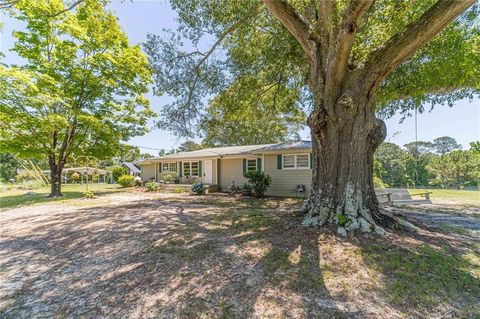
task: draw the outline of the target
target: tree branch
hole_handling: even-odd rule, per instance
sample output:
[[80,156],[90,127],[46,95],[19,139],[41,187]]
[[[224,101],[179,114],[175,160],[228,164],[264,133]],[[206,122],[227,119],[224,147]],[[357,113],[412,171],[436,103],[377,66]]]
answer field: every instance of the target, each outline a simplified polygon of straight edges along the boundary
[[371,53],[360,76],[368,87],[369,95],[372,96],[378,88],[382,80],[396,67],[404,61],[441,31],[452,21],[475,3],[475,0],[439,0],[418,19],[407,26],[403,32],[398,33],[388,40],[384,46],[380,49]]
[[47,15],[50,17],[55,17],[59,15],[64,13],[73,9],[78,5],[84,1],[82,0],[76,0],[78,1],[74,1],[71,5],[64,9],[53,14]]
[[374,0],[352,0],[349,4],[346,9],[335,40],[334,48],[331,52],[328,61],[327,78],[326,85],[332,87],[338,85],[343,79],[347,71],[348,59],[355,40],[356,33],[364,15],[368,11]]
[[315,48],[313,44],[309,39],[310,35],[310,27],[309,23],[296,12],[295,13],[295,9],[284,0],[262,0],[265,5],[269,10],[289,31],[295,38],[301,46],[310,60],[314,60],[315,56],[314,51]]
[[246,21],[251,18],[252,18],[252,15],[247,15],[242,18],[226,29],[219,35],[217,41],[212,45],[208,51],[202,54],[203,56],[199,61],[195,67],[195,70],[199,70],[200,66],[205,62],[218,46],[222,43],[226,36],[233,32],[234,31]]

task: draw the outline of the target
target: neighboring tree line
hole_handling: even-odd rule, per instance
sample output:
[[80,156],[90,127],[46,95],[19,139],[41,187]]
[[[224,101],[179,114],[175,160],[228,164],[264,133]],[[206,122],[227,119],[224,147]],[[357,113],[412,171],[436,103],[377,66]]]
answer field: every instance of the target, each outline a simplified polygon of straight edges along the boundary
[[387,142],[380,145],[375,155],[374,175],[376,187],[419,187],[452,188],[478,187],[480,176],[480,142],[471,142],[469,150],[461,150],[461,146],[453,138],[445,136],[436,139],[432,142],[419,141],[405,144],[403,148],[393,143]]

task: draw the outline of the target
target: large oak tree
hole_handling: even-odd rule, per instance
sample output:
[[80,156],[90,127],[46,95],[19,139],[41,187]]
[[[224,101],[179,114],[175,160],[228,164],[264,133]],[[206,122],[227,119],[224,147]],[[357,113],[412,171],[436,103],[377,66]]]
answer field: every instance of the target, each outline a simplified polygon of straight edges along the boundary
[[[275,82],[286,88],[298,91],[299,105],[307,105],[308,119],[313,145],[313,170],[312,191],[302,210],[306,213],[305,225],[320,225],[336,221],[338,214],[343,214],[349,221],[346,228],[350,231],[357,229],[382,231],[381,226],[394,226],[398,220],[379,209],[372,182],[373,154],[386,135],[385,123],[375,115],[388,116],[400,111],[406,114],[416,108],[421,112],[426,104],[451,103],[456,100],[478,94],[480,71],[478,7],[473,7],[475,0],[435,0],[414,1],[366,0],[334,1],[311,0],[207,1],[171,0],[172,5],[179,15],[180,26],[177,32],[166,33],[162,36],[150,35],[145,47],[154,68],[158,93],[168,93],[176,99],[164,109],[162,125],[181,135],[190,135],[195,129],[195,120],[202,117],[203,97],[226,91],[242,77],[253,75],[265,86]],[[185,48],[185,40],[190,40],[195,49],[190,51]],[[206,49],[202,39],[206,37],[214,44]]]

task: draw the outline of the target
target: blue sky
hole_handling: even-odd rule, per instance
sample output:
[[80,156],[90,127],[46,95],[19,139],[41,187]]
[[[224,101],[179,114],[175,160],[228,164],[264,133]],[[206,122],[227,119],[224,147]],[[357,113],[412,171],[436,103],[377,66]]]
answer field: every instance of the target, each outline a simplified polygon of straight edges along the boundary
[[[430,141],[437,137],[447,135],[453,137],[467,149],[468,143],[475,140],[480,140],[480,98],[472,101],[464,100],[458,101],[453,108],[446,106],[437,106],[433,111],[418,115],[418,139]],[[147,33],[161,33],[162,29],[176,29],[176,14],[170,7],[167,1],[143,0],[137,1],[113,2],[110,6],[119,19],[120,24],[129,37],[131,43],[141,43],[145,41]],[[401,145],[415,140],[414,118],[410,117],[400,123],[401,116],[397,115],[386,121],[388,132],[387,140]],[[179,145],[183,140],[176,137],[165,131],[158,129],[154,129],[146,135],[132,139],[129,144],[157,149],[161,148],[170,149]],[[13,45],[11,34],[12,30],[22,28],[21,24],[4,16],[0,16],[4,24],[4,29],[0,37],[0,51],[6,54],[5,63],[21,63],[14,53],[8,51]],[[151,105],[155,111],[160,112],[161,107],[171,100],[167,97],[155,97],[150,94]],[[310,139],[310,134],[308,128],[299,133],[303,139]],[[142,152],[158,153],[154,150],[142,149]]]

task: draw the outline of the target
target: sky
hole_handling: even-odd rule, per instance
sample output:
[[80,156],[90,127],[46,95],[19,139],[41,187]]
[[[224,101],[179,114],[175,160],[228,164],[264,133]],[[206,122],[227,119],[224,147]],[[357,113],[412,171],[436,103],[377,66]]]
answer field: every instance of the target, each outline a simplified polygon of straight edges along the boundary
[[[419,114],[417,118],[418,140],[429,141],[441,136],[450,136],[456,139],[465,149],[469,149],[469,142],[480,140],[480,99],[475,99],[471,101],[465,100],[457,101],[453,107],[443,106],[437,106],[430,112]],[[176,13],[170,7],[168,1],[156,0],[134,0],[132,1],[113,1],[109,7],[116,15],[122,28],[128,36],[131,44],[144,43],[147,33],[156,33],[161,34],[163,29],[176,29]],[[158,153],[158,149],[164,149],[169,150],[180,145],[185,140],[178,138],[166,131],[154,128],[153,121],[150,122],[151,132],[143,136],[136,137],[130,140],[128,144],[141,147],[141,151],[155,155]],[[400,124],[401,116],[397,115],[386,121],[388,133],[386,140],[401,145],[411,142],[415,140],[415,121],[413,117],[407,118]],[[22,25],[17,21],[0,14],[0,18],[5,27],[0,35],[0,51],[6,55],[4,61],[6,63],[22,63],[15,53],[7,51],[13,46],[12,30],[22,29]],[[172,101],[170,97],[159,97],[149,94],[152,108],[159,114],[162,107]],[[306,128],[299,133],[302,139],[310,140],[310,129]]]

